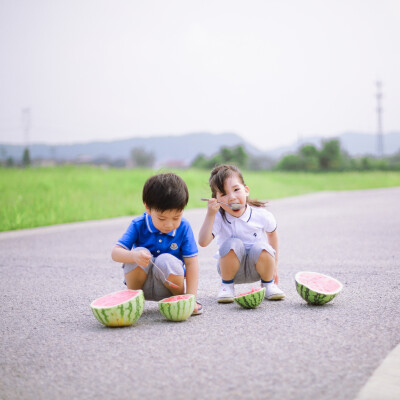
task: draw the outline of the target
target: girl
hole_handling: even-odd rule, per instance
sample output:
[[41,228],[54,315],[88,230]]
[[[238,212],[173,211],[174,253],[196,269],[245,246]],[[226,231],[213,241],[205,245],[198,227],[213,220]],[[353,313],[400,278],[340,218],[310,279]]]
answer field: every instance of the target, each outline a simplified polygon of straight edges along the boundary
[[207,214],[200,230],[198,244],[204,248],[216,237],[219,249],[217,270],[223,280],[218,295],[218,302],[229,303],[234,301],[234,283],[248,283],[257,281],[261,279],[261,285],[266,288],[265,297],[269,300],[283,299],[286,295],[277,287],[278,279],[277,267],[278,255],[278,238],[276,230],[277,226],[274,216],[265,209],[266,202],[249,199],[249,188],[245,185],[243,177],[239,169],[231,165],[220,165],[212,170],[209,182],[213,197],[208,202]]

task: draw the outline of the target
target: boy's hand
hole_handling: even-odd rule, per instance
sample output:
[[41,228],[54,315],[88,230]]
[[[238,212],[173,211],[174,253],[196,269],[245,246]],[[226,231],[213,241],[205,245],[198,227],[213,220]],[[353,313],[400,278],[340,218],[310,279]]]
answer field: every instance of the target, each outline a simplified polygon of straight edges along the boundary
[[149,263],[152,257],[152,255],[149,251],[145,250],[141,250],[137,251],[133,251],[135,260],[134,262],[138,264],[139,266],[146,267]]

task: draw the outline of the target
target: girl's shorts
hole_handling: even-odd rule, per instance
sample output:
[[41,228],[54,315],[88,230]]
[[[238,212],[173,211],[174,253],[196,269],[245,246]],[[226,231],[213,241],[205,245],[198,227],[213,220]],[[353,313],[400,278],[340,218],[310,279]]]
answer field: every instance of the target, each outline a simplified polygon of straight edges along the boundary
[[[239,283],[237,284],[256,282],[262,279],[256,269],[256,263],[262,251],[265,250],[274,258],[276,252],[270,244],[263,241],[259,241],[253,244],[253,246],[247,251],[242,241],[237,238],[230,238],[222,244],[219,250],[219,257],[225,257],[232,249],[240,262],[240,267],[234,278],[234,283]],[[221,275],[219,260],[216,268],[218,272]]]
[[[172,296],[171,290],[164,286],[165,279],[167,279],[170,274],[176,275],[185,276],[186,270],[183,262],[174,256],[168,253],[165,253],[151,259],[162,271],[165,277],[162,274],[151,262],[145,267],[140,266],[135,263],[126,263],[122,265],[123,271],[125,275],[127,274],[139,266],[141,268],[146,272],[147,277],[142,288],[146,300],[152,300],[157,301]],[[147,248],[139,247],[132,251],[147,250]],[[124,281],[125,285],[126,281]]]

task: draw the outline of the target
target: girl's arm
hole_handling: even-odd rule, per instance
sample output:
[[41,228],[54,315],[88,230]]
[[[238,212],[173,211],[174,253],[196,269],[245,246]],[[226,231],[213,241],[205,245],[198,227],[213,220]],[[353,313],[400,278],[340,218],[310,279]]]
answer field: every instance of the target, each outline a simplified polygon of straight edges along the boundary
[[117,262],[124,263],[136,263],[139,265],[144,267],[148,265],[152,256],[149,250],[145,250],[131,251],[124,248],[118,245],[115,245],[112,251],[111,255],[113,260]]
[[278,237],[277,230],[273,231],[275,232],[267,233],[267,235],[269,244],[274,248],[276,252],[275,255],[275,265],[274,280],[277,285],[279,281],[278,270],[278,253],[279,255]]
[[213,239],[212,230],[216,214],[219,210],[220,206],[216,199],[211,199],[208,203],[207,213],[204,221],[199,233],[198,242],[201,247],[207,247]]

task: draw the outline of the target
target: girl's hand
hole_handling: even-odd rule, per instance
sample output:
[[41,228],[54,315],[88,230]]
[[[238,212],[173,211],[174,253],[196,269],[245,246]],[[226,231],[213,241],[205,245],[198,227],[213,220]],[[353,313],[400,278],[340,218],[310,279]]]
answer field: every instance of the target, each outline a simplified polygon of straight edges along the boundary
[[214,215],[219,211],[220,207],[220,203],[217,202],[217,199],[213,198],[208,201],[208,213],[212,215]]
[[134,262],[140,266],[145,267],[148,265],[152,257],[152,254],[147,250],[140,250],[136,251],[133,251],[133,252],[135,256],[135,260]]

